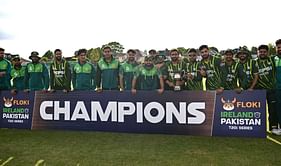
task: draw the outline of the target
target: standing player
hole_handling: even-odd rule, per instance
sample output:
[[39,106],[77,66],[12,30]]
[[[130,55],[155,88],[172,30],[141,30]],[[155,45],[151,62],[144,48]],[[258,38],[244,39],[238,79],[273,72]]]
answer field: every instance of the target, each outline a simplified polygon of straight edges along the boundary
[[273,134],[278,134],[278,122],[276,110],[276,98],[275,93],[276,79],[275,66],[274,61],[274,57],[270,57],[268,54],[269,49],[267,45],[260,45],[258,48],[258,56],[257,65],[259,73],[259,77],[257,87],[259,89],[265,89],[266,91],[267,102],[268,106],[269,118],[269,128]]
[[167,63],[168,73],[168,77],[165,81],[165,82],[168,86],[168,90],[173,90],[177,91],[178,90],[182,90],[184,86],[184,83],[183,76],[185,68],[186,68],[184,63],[180,60],[179,55],[179,54],[178,50],[174,49],[170,51],[170,53],[171,61]]
[[25,87],[24,80],[26,67],[22,66],[20,59],[20,57],[18,56],[16,56],[12,58],[13,66],[11,72],[11,76],[12,88],[11,92],[12,94],[16,94],[18,90],[24,90]]
[[132,88],[132,82],[134,75],[134,73],[138,64],[135,60],[136,51],[131,49],[127,51],[128,59],[127,61],[122,64],[121,64],[119,72],[120,90],[120,91],[127,90],[131,90]]
[[[227,50],[225,51],[224,62],[221,66],[221,76],[223,88],[226,90],[234,90],[238,93],[241,93],[242,89],[243,89],[241,85],[238,85],[238,78],[241,78],[241,80],[245,81],[245,78],[242,65],[241,65],[237,62],[235,62],[233,58],[233,54],[232,50]],[[240,84],[245,84],[244,82]]]
[[55,56],[54,60],[50,67],[50,81],[51,91],[60,90],[64,90],[62,91],[67,92],[71,90],[70,86],[71,82],[71,72],[69,64],[62,56],[62,52],[60,49],[56,49],[54,52]]
[[138,90],[157,90],[161,95],[164,91],[164,83],[163,78],[160,72],[153,64],[153,57],[145,57],[144,64],[139,67],[138,68],[134,75],[134,78],[132,84],[132,93],[135,94],[137,90],[137,84],[138,86]]
[[78,52],[78,62],[74,65],[73,70],[72,77],[72,81],[74,90],[95,90],[96,86],[95,81],[95,69],[92,65],[91,63],[87,62],[86,56],[87,50],[85,49],[80,49]]
[[[197,51],[193,48],[191,48],[188,52],[188,61],[186,65],[186,74],[185,78],[186,80],[186,84],[185,89],[188,90],[203,90],[203,86],[202,77],[200,73],[201,67],[201,63],[196,61],[197,59]],[[204,72],[203,70],[202,73]]]
[[276,134],[281,135],[281,39],[280,39],[275,42],[276,46],[276,48],[277,56],[275,56],[274,61],[275,61],[276,73],[276,97],[277,101],[276,106],[276,110],[278,118],[279,125],[279,129],[275,130]]
[[11,65],[9,61],[4,58],[5,50],[2,48],[0,48],[0,90],[9,90],[11,87],[10,83],[10,79]]
[[29,59],[33,60],[32,61],[31,63],[28,63],[25,71],[25,91],[27,92],[31,90],[42,90],[45,92],[47,92],[49,87],[49,73],[47,68],[45,64],[39,62],[40,59],[39,54],[38,52],[34,51],[33,51],[30,56]]
[[97,73],[96,77],[97,85],[97,91],[100,92],[103,90],[118,90],[119,80],[119,62],[115,59],[113,57],[111,48],[109,46],[105,46],[103,49],[103,58],[100,59],[97,65]]
[[237,55],[238,61],[241,66],[242,64],[243,70],[243,71],[245,74],[245,80],[242,80],[242,78],[239,78],[239,82],[242,86],[243,89],[253,91],[251,90],[255,89],[258,79],[258,69],[256,65],[256,61],[252,59],[245,49],[241,48],[238,52]]
[[206,89],[209,90],[217,90],[218,93],[221,93],[223,90],[221,79],[220,64],[221,66],[221,59],[217,57],[213,56],[210,55],[208,46],[207,45],[203,45],[199,47],[199,50],[201,54],[202,58],[201,62],[202,66],[200,72],[203,77],[206,77]]

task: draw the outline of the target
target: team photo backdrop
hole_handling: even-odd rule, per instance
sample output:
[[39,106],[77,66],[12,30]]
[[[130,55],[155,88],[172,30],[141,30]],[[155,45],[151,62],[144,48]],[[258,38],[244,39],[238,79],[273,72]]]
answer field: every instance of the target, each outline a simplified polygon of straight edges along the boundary
[[216,136],[262,137],[260,138],[266,138],[266,98],[265,91],[258,91],[243,91],[240,95],[232,91],[226,91],[222,94],[218,95],[213,91],[183,91],[179,92],[165,91],[161,96],[157,92],[149,91],[139,91],[134,96],[129,92],[109,91],[105,91],[101,93],[97,93],[93,91],[77,91],[66,93],[60,92],[50,93],[46,93],[38,91],[27,93],[21,92],[16,95],[12,95],[9,91],[1,91],[1,100],[3,104],[0,105],[0,128],[46,129],[75,130],[102,131],[140,133],[184,134],[189,135]]

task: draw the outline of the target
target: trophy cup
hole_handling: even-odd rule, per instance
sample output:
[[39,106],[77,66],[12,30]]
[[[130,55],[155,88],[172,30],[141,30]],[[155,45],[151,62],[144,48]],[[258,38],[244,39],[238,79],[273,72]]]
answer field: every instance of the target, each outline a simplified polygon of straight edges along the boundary
[[175,82],[174,91],[180,91],[181,89],[181,83],[182,79],[183,71],[178,72],[174,73],[174,78]]

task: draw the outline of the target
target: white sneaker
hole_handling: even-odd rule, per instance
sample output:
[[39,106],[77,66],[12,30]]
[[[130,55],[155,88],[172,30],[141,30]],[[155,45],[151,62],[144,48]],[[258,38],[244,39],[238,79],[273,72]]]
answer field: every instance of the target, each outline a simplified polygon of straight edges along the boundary
[[281,129],[272,129],[271,132],[272,134],[277,135],[281,135]]

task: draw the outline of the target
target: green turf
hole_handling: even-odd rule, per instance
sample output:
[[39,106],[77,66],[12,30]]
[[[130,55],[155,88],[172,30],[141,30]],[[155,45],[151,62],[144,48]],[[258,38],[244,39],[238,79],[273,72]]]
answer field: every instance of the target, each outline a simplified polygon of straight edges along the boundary
[[[60,131],[51,131],[4,129],[0,129],[0,165],[10,157],[15,157],[6,166],[27,165],[35,165],[36,162],[41,159],[45,161],[43,165],[56,165],[60,166],[65,165],[115,165],[181,165],[216,165],[229,166],[233,165],[237,166],[244,165],[281,165],[281,146],[266,139],[242,138],[210,137],[181,136],[177,135],[159,135],[137,134],[104,133],[100,132]],[[281,137],[271,136],[281,142]]]

